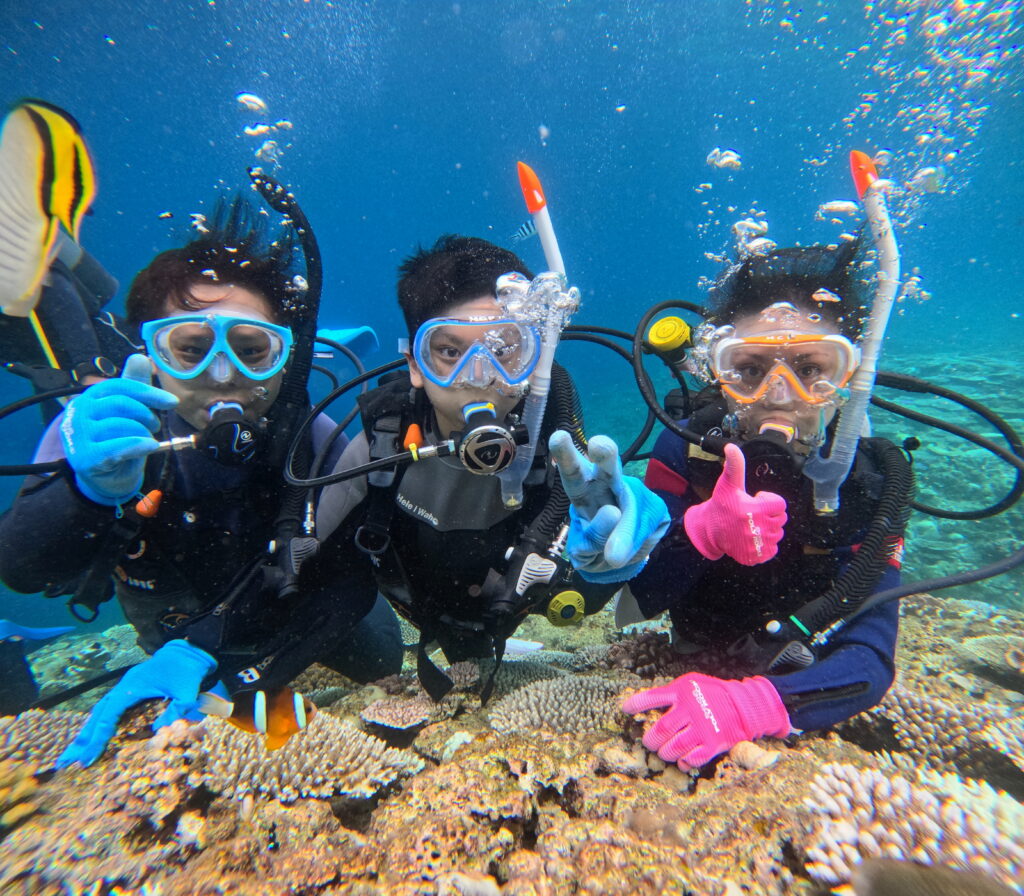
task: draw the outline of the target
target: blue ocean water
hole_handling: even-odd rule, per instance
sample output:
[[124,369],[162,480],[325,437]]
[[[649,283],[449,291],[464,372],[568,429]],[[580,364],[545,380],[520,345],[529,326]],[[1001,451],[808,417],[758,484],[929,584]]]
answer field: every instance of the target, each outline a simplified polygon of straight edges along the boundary
[[[716,275],[736,221],[762,213],[777,244],[834,240],[851,222],[814,219],[822,203],[854,198],[846,158],[848,149],[887,150],[905,270],[920,277],[920,291],[906,297],[894,315],[882,367],[913,357],[918,374],[937,379],[961,371],[958,387],[1018,421],[1024,304],[1024,197],[1019,2],[773,2],[730,0],[587,2],[583,0],[333,3],[316,0],[223,0],[87,4],[60,0],[46,4],[6,4],[0,14],[0,101],[36,95],[70,110],[81,123],[99,171],[100,192],[82,240],[124,284],[157,252],[186,240],[191,213],[210,212],[216,197],[247,187],[246,166],[261,164],[294,189],[316,230],[326,261],[323,326],[373,325],[382,337],[381,361],[391,358],[402,326],[393,301],[396,266],[407,253],[448,231],[480,235],[504,244],[526,218],[514,170],[517,159],[533,165],[544,182],[569,274],[585,296],[577,322],[631,328],[649,305],[668,298],[702,300],[701,279]],[[625,366],[589,349],[567,346],[563,357],[583,382],[590,429],[628,439],[643,408]],[[996,521],[928,530],[934,548],[955,532],[996,555],[1019,544],[1019,510]],[[992,480],[1011,482],[996,465],[967,459],[940,488],[950,500],[965,501]],[[39,428],[30,413],[4,424],[3,462],[22,461]],[[10,597],[3,614],[26,621],[65,618],[61,605]],[[962,595],[1002,602],[1018,600],[1024,577],[1018,572]],[[737,152],[739,168],[716,167],[706,161],[715,148]],[[252,113],[235,99],[243,91],[262,97],[267,112]],[[536,239],[519,247],[530,265],[544,268]],[[934,575],[930,559],[915,566],[912,540],[909,567],[919,576]],[[954,466],[961,444],[933,442]],[[4,381],[4,396],[18,393],[21,383]],[[262,122],[272,127],[256,137],[244,133]]]

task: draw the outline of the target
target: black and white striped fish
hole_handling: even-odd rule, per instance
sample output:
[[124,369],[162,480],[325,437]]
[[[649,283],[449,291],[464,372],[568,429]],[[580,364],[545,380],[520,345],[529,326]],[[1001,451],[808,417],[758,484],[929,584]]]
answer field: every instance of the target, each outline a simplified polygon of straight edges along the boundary
[[511,235],[510,239],[513,244],[524,241],[537,234],[536,226],[532,218],[525,222]]

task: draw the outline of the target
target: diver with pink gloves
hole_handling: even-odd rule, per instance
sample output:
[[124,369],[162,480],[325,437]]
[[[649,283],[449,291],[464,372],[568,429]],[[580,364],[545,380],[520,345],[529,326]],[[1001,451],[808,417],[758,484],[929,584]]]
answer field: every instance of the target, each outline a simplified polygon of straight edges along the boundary
[[[626,713],[666,710],[644,733],[643,745],[684,769],[697,769],[741,741],[831,726],[879,703],[893,681],[898,612],[895,602],[882,603],[847,621],[842,616],[872,594],[897,585],[911,476],[900,450],[883,439],[854,437],[852,468],[840,474],[838,492],[827,513],[815,512],[816,474],[836,452],[837,410],[845,414],[853,377],[861,364],[866,298],[857,256],[860,241],[840,246],[784,249],[750,257],[727,271],[713,289],[711,318],[697,332],[692,356],[707,386],[697,397],[687,430],[729,440],[723,459],[667,430],[657,440],[644,482],[668,504],[673,526],[629,587],[642,614],[649,619],[667,610],[673,622],[676,651],[692,670],[664,686],[643,690],[624,701]],[[822,644],[807,636],[834,618],[837,632]],[[870,529],[873,548],[858,553]]]

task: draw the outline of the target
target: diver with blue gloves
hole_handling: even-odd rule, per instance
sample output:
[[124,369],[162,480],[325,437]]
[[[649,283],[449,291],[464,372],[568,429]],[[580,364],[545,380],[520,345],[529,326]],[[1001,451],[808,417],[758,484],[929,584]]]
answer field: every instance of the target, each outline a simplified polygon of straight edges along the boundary
[[[149,658],[128,671],[93,710],[87,723],[56,764],[92,763],[101,755],[124,711],[151,697],[170,700],[155,726],[184,717],[197,718],[201,692],[273,694],[316,660],[361,681],[376,679],[400,669],[402,648],[397,619],[373,591],[344,596],[318,566],[302,524],[305,493],[285,484],[281,472],[287,448],[309,402],[305,389],[315,340],[320,278],[315,241],[292,196],[254,172],[255,185],[275,209],[306,225],[298,232],[306,262],[306,278],[294,275],[295,244],[287,231],[273,241],[264,217],[242,200],[222,204],[206,232],[183,247],[163,252],[136,276],[126,301],[127,319],[139,331],[146,352],[129,355],[119,376],[104,379],[75,396],[45,434],[35,459],[59,468],[29,477],[0,524],[0,578],[15,591],[71,595],[71,610],[84,619],[114,593]],[[327,417],[319,417],[298,450],[332,464],[346,443]]]
[[[499,664],[508,638],[529,612],[543,613],[555,625],[569,624],[601,609],[626,580],[638,573],[670,521],[663,501],[636,479],[624,475],[617,446],[605,436],[586,441],[578,397],[567,371],[551,364],[551,388],[539,432],[531,434],[521,421],[528,416],[532,377],[544,352],[544,330],[526,312],[540,304],[566,317],[579,298],[558,273],[534,277],[519,257],[480,238],[445,236],[401,265],[398,297],[411,340],[405,351],[408,369],[359,398],[364,432],[352,440],[327,478],[316,513],[323,558],[350,590],[363,589],[365,600],[377,588],[420,632],[417,667],[422,685],[437,700],[453,685],[427,656],[427,647],[436,641],[450,661],[493,657]],[[521,482],[509,484],[501,478],[524,451],[533,451]],[[404,465],[387,464],[404,449],[413,461]],[[481,696],[489,696],[493,674]]]

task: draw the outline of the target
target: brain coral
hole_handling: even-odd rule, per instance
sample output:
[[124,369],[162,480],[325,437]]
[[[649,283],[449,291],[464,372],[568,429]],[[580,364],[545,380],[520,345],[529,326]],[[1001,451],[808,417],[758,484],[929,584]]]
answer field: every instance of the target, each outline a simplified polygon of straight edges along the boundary
[[621,686],[602,677],[567,676],[532,683],[499,700],[490,711],[491,726],[500,733],[522,732],[528,733],[542,729],[559,733],[577,733],[600,729],[613,717],[618,707],[616,698]]
[[812,783],[806,806],[813,812],[815,845],[808,851],[807,871],[816,879],[832,886],[849,881],[853,869],[865,858],[885,857],[911,860],[923,864],[943,864],[962,869],[982,871],[1024,893],[1021,882],[1024,871],[1024,806],[984,783],[921,768],[913,779],[843,764],[827,764]]
[[383,742],[322,711],[316,714],[305,731],[293,737],[279,750],[268,751],[259,737],[240,731],[224,721],[209,716],[202,724],[203,735],[188,753],[194,764],[190,779],[193,786],[204,784],[212,790],[235,797],[256,792],[265,793],[286,803],[302,797],[326,798],[337,795],[368,799],[402,776],[422,770],[423,761],[410,752],[387,747]]

